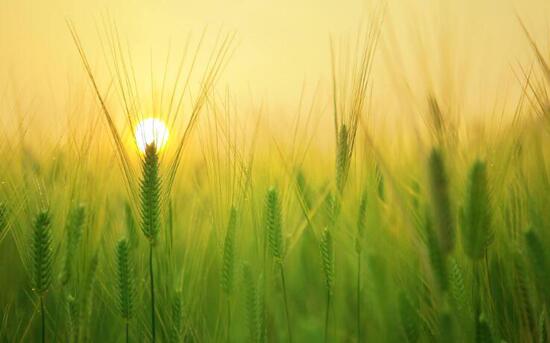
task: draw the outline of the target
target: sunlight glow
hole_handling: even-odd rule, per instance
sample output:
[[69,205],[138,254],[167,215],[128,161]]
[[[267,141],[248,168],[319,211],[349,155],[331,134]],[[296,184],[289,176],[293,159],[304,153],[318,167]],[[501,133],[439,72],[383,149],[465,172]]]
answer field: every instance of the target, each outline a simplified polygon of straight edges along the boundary
[[168,130],[166,126],[161,120],[154,118],[148,118],[141,121],[137,126],[135,131],[135,135],[137,146],[141,152],[145,152],[146,146],[154,142],[158,150],[161,150],[166,144],[168,140],[169,135]]

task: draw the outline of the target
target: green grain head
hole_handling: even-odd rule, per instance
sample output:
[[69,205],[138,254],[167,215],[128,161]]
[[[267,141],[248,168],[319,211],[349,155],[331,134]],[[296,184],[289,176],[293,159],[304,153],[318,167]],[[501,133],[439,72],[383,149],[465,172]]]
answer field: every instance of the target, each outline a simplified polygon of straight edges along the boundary
[[455,227],[449,192],[449,182],[442,152],[438,149],[434,148],[431,153],[429,159],[428,164],[430,187],[432,204],[433,208],[434,224],[442,252],[446,255],[452,251],[454,247],[455,237],[454,228]]
[[334,256],[333,241],[331,233],[329,229],[325,228],[322,234],[320,244],[320,249],[322,261],[323,269],[325,276],[326,285],[328,293],[332,293],[333,289],[334,279]]
[[550,304],[550,272],[547,260],[546,251],[543,244],[534,230],[531,229],[525,233],[525,241],[528,255],[535,278],[535,282],[542,294]]
[[233,288],[234,273],[235,257],[235,235],[237,220],[237,211],[233,206],[230,211],[226,232],[223,255],[221,278],[221,282],[222,288],[226,295],[229,296],[232,294]]
[[366,227],[366,222],[367,200],[367,193],[365,189],[362,194],[359,204],[356,227],[357,231],[356,244],[356,250],[359,254],[361,252],[362,246],[364,240]]
[[151,244],[155,244],[158,236],[160,223],[160,208],[161,182],[159,174],[159,160],[156,146],[152,144],[147,145],[142,163],[142,177],[140,185],[141,225],[142,231]]
[[37,294],[41,296],[47,292],[51,284],[52,278],[52,269],[53,257],[51,244],[52,244],[50,221],[50,216],[48,211],[42,211],[36,215],[34,222],[34,228],[32,242],[32,251],[33,289]]
[[420,335],[419,328],[420,327],[419,322],[420,319],[417,312],[417,309],[412,303],[405,293],[400,293],[399,298],[399,312],[401,324],[406,338],[408,343],[413,343],[418,341]]
[[252,269],[248,263],[243,263],[242,271],[243,279],[243,284],[245,309],[245,314],[249,337],[249,342],[257,342],[261,339],[259,329],[260,325],[259,321],[258,306],[258,301],[256,283],[254,279]]
[[118,290],[118,303],[120,314],[123,319],[128,320],[132,317],[134,302],[135,289],[134,288],[134,278],[133,274],[134,272],[129,243],[127,239],[122,239],[117,243],[116,250],[117,282]]
[[492,334],[491,329],[487,320],[483,314],[481,314],[476,324],[476,343],[491,343],[493,342],[493,338]]
[[350,155],[349,136],[348,129],[345,124],[341,124],[338,130],[337,150],[336,163],[336,179],[337,189],[341,195],[343,191],[346,183]]
[[174,297],[172,301],[172,326],[170,336],[171,342],[176,343],[182,341],[183,329],[183,300],[181,291],[176,291]]
[[0,235],[7,225],[7,221],[8,211],[6,206],[4,203],[0,202]]
[[61,275],[61,282],[64,286],[68,283],[72,275],[73,269],[73,261],[82,236],[82,232],[85,220],[85,207],[81,204],[71,208],[68,216],[66,226],[67,243],[62,274]]
[[275,187],[271,187],[267,192],[266,201],[266,215],[265,213],[267,234],[269,250],[271,254],[277,262],[281,263],[284,255],[284,251],[282,229],[282,220],[281,207],[278,192]]
[[469,174],[467,194],[464,210],[462,224],[462,240],[464,251],[471,259],[476,260],[482,258],[491,242],[493,237],[492,228],[491,208],[486,169],[485,163],[478,160],[473,165]]
[[443,291],[447,290],[448,282],[447,276],[446,261],[445,255],[442,252],[440,244],[439,244],[429,216],[427,217],[425,225],[426,243],[428,250],[429,258],[432,271],[437,283],[439,289]]

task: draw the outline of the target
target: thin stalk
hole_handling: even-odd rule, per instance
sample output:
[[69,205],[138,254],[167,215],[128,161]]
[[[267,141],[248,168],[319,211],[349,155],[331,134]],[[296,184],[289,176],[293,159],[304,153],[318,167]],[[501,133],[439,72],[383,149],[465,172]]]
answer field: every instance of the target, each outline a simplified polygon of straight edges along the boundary
[[287,297],[286,284],[283,266],[284,265],[280,264],[280,271],[282,283],[283,292],[285,309],[287,324],[287,328],[288,332],[289,342],[292,342],[292,334],[290,321],[289,310],[288,302]]
[[326,306],[325,319],[325,325],[324,332],[325,340],[324,338],[325,343],[328,342],[329,320],[330,307],[331,299],[331,292],[328,288],[327,290]]
[[125,326],[126,336],[126,343],[129,343],[129,320],[126,320]]
[[151,301],[151,322],[152,328],[151,326],[152,334],[152,342],[154,343],[156,339],[155,320],[155,299],[154,284],[153,263],[153,244],[150,244],[149,265],[150,275],[150,279]]
[[43,296],[40,296],[41,317],[41,339],[42,343],[45,343],[46,341],[46,332],[45,313],[45,309]]
[[227,337],[226,341],[229,342],[230,342],[231,326],[231,302],[229,298],[227,300],[227,329],[226,327],[227,333]]
[[357,314],[357,339],[358,343],[362,342],[361,331],[361,277],[361,254],[360,251],[357,255],[357,287],[356,291],[357,311],[356,316]]

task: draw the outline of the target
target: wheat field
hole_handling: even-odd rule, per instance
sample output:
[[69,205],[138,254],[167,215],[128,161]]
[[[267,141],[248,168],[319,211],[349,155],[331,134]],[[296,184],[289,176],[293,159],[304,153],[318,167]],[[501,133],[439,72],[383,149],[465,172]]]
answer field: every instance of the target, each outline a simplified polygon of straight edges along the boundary
[[[528,62],[501,55],[494,65],[508,65],[515,91],[506,92],[506,84],[474,88],[484,103],[463,100],[460,73],[436,73],[425,50],[426,68],[416,67],[417,82],[401,82],[393,97],[381,91],[392,78],[405,79],[408,75],[398,69],[398,52],[391,49],[390,6],[375,5],[356,30],[346,36],[324,37],[329,44],[322,58],[329,76],[325,86],[306,82],[292,104],[271,106],[261,100],[246,105],[220,82],[241,45],[238,31],[207,31],[174,44],[170,54],[145,69],[137,67],[131,47],[116,20],[106,15],[97,23],[100,55],[91,54],[93,42],[70,17],[64,24],[72,58],[80,66],[75,78],[80,80],[54,109],[27,106],[33,99],[13,92],[0,92],[2,127],[0,182],[0,342],[537,342],[550,343],[550,56],[544,40],[533,34],[534,25],[518,15],[512,25],[523,43]],[[440,62],[451,61],[456,45],[447,44]],[[387,78],[377,77],[377,64],[387,62]],[[454,88],[427,81],[447,77],[453,81]],[[64,128],[62,135],[48,129],[57,123]],[[488,69],[471,67],[479,75]]]

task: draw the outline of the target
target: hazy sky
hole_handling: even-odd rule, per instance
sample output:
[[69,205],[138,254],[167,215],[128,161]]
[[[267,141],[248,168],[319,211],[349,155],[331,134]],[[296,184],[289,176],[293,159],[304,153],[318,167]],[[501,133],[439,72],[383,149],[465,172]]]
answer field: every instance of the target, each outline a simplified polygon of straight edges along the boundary
[[[47,104],[53,89],[58,102],[62,102],[67,93],[67,88],[85,79],[65,22],[68,18],[75,24],[94,65],[102,63],[97,27],[102,28],[102,17],[107,15],[115,21],[122,36],[128,40],[139,73],[148,73],[151,53],[156,64],[162,65],[170,43],[177,48],[191,31],[197,38],[206,26],[212,40],[220,30],[237,32],[235,51],[219,85],[226,86],[243,101],[265,100],[274,105],[295,103],[304,82],[312,89],[317,82],[328,84],[330,71],[329,37],[339,40],[351,39],[361,23],[365,22],[378,2],[354,0],[331,1],[327,0],[190,0],[168,1],[102,0],[89,1],[67,0],[0,0],[0,101],[6,101],[6,89],[15,89],[21,98]],[[388,0],[380,47],[375,66],[375,87],[380,94],[388,94],[397,88],[395,82],[407,81],[414,89],[424,89],[433,77],[436,85],[444,79],[467,80],[469,89],[487,89],[487,97],[494,95],[496,87],[504,89],[515,82],[513,71],[516,66],[531,62],[531,55],[516,18],[517,13],[541,42],[549,41],[550,1],[541,0]]]

